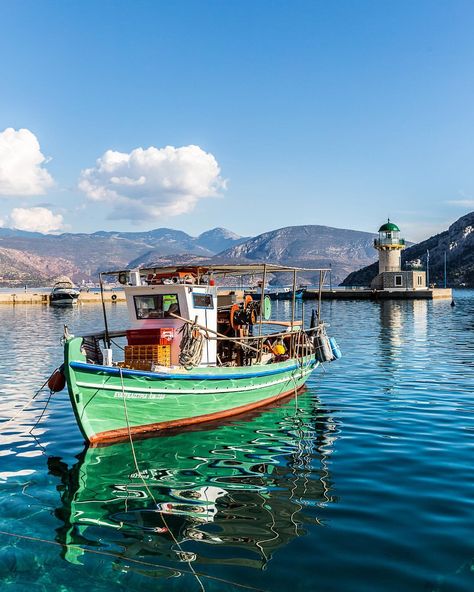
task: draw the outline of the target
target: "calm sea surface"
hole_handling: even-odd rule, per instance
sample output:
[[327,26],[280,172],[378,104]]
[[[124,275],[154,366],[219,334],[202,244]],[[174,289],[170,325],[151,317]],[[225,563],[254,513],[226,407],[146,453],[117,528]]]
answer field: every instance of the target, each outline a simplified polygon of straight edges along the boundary
[[[324,314],[345,355],[341,360],[313,373],[306,392],[282,405],[219,425],[134,442],[138,473],[129,443],[87,449],[76,425],[66,391],[53,395],[39,424],[35,427],[49,396],[45,390],[13,423],[4,424],[29,400],[63,358],[59,340],[65,322],[75,334],[101,327],[101,309],[90,304],[69,311],[37,306],[0,307],[0,591],[56,592],[161,590],[378,591],[474,591],[474,291],[457,292],[455,308],[449,302],[334,302],[324,304]],[[120,328],[126,321],[125,305],[110,306],[111,327]],[[279,315],[289,314],[286,303],[279,303]]]

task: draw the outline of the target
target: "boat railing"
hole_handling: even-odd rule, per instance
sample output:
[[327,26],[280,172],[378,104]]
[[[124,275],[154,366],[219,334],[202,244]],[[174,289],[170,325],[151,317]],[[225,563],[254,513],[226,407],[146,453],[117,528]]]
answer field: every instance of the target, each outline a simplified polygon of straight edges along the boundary
[[[191,325],[199,330],[206,340],[223,342],[225,341],[232,342],[241,347],[256,354],[257,360],[261,360],[264,353],[265,341],[270,340],[273,342],[280,339],[288,340],[288,352],[291,357],[298,357],[307,355],[310,349],[306,339],[322,331],[327,325],[323,321],[316,326],[305,330],[300,319],[292,323],[289,321],[260,321],[258,324],[282,325],[287,327],[285,331],[281,331],[268,333],[260,333],[255,335],[229,336],[218,333],[218,332],[172,313],[173,316]],[[127,333],[126,330],[103,332],[79,336],[84,339],[91,338],[102,341],[106,344],[108,340],[126,337]]]

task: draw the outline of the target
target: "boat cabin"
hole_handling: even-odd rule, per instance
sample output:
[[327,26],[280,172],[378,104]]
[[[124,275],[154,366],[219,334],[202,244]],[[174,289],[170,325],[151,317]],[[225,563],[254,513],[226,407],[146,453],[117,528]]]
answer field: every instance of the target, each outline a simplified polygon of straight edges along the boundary
[[[159,329],[164,337],[160,338],[160,344],[165,345],[169,340],[170,350],[170,365],[178,365],[180,352],[182,334],[180,332],[187,319],[216,332],[217,328],[217,290],[216,286],[177,283],[161,284],[126,286],[125,291],[131,329],[134,330],[134,335],[152,334],[151,330]],[[206,339],[202,354],[201,365],[206,366],[216,366],[216,342]]]

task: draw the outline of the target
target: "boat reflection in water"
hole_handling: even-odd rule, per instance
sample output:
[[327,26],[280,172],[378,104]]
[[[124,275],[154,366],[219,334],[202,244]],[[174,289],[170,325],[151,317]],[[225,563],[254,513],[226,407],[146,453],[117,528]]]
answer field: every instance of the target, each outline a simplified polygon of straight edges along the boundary
[[331,491],[332,487],[325,460],[336,436],[336,425],[317,406],[317,400],[308,392],[281,405],[208,430],[192,431],[133,441],[133,448],[129,441],[103,447],[87,448],[81,453],[78,463],[69,470],[59,459],[49,459],[50,472],[61,478],[62,506],[55,514],[65,523],[58,531],[58,541],[65,545],[64,558],[73,563],[83,563],[83,547],[119,550],[122,558],[146,557],[149,562],[154,555],[171,567],[180,561],[242,565],[262,568],[277,549],[305,533],[305,525],[318,523],[317,506],[334,501]]

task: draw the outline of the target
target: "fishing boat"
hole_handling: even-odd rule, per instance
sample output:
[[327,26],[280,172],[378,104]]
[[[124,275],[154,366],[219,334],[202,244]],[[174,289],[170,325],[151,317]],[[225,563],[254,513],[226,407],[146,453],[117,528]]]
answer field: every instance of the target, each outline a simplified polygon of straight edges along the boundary
[[311,327],[305,330],[302,318],[296,319],[296,297],[294,288],[290,320],[271,319],[271,302],[262,286],[260,301],[256,301],[237,290],[217,291],[219,280],[229,281],[229,277],[260,272],[265,287],[267,273],[292,272],[295,278],[300,269],[262,264],[261,265],[152,268],[109,272],[100,274],[101,287],[104,276],[115,275],[124,288],[129,316],[129,327],[119,331],[109,331],[104,300],[104,329],[76,338],[65,329],[63,371],[67,382],[70,399],[78,424],[86,440],[96,442],[117,440],[148,432],[197,424],[236,415],[276,401],[300,390],[319,363],[335,359],[341,355],[335,342],[328,339],[324,323],[320,317],[320,305]]
[[50,305],[55,306],[72,306],[77,304],[80,292],[74,285],[71,279],[65,276],[64,276],[57,279],[53,286],[50,296]]

